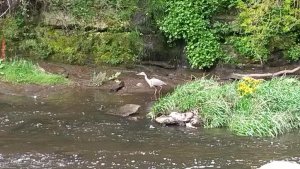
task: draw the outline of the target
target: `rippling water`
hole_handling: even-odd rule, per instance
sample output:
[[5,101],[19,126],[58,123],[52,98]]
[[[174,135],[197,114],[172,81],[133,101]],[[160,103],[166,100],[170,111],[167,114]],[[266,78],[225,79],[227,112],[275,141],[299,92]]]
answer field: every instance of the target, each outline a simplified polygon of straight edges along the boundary
[[106,114],[127,103],[136,103],[142,106],[140,113],[143,118],[150,104],[149,97],[142,94],[122,96],[111,94],[97,90],[77,90],[62,91],[47,98],[41,98],[0,95],[0,168],[212,168],[245,169],[255,168],[271,160],[288,160],[300,162],[300,132],[296,131],[276,138],[238,137],[223,129],[188,129],[180,127],[162,127],[146,119],[134,121],[121,117]]

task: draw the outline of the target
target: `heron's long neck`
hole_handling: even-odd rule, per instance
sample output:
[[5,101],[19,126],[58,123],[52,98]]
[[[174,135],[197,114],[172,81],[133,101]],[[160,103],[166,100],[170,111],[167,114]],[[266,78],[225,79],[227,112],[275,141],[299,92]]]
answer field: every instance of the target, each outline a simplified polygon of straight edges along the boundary
[[150,87],[152,87],[152,84],[150,80],[147,76],[148,75],[144,75],[145,80],[146,80]]

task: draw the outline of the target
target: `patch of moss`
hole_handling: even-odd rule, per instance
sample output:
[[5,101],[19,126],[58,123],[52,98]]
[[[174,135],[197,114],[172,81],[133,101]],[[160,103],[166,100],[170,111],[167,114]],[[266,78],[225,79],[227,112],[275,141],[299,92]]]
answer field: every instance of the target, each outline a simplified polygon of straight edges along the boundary
[[124,32],[120,33],[110,32],[99,33],[95,32],[87,32],[76,30],[71,31],[67,32],[60,30],[45,28],[41,27],[36,29],[36,39],[27,39],[22,42],[22,50],[27,51],[31,51],[31,56],[34,56],[39,59],[45,59],[72,64],[84,64],[88,62],[93,62],[97,64],[102,64],[104,63],[112,65],[123,64],[123,63],[128,64],[135,62],[139,53],[141,52],[142,48],[142,42],[139,36],[138,32]]
[[89,39],[84,39],[84,33],[79,31],[67,32],[60,30],[56,30],[45,28],[37,28],[36,31],[37,36],[35,40],[33,40],[32,45],[28,46],[30,47],[34,46],[33,48],[36,57],[44,59],[48,59],[61,62],[73,64],[84,64],[87,59],[88,54],[84,52],[90,49],[82,49],[82,44],[86,43]]
[[95,62],[99,64],[101,63],[105,63],[115,65],[123,63],[131,63],[135,61],[136,61],[138,54],[141,52],[142,46],[141,40],[137,32],[112,33],[106,32],[108,33],[101,33],[96,36],[95,37],[95,42],[96,42],[93,47],[93,51],[95,58]]
[[138,0],[84,0],[86,1],[78,0],[64,0],[66,1],[49,0],[47,6],[46,4],[47,11],[58,12],[62,12],[69,18],[74,18],[76,23],[76,24],[84,26],[89,25],[96,25],[99,23],[104,23],[108,25],[108,27],[114,30],[117,29],[125,29],[129,27],[129,24],[125,24],[130,21],[131,17],[138,7],[137,6]]

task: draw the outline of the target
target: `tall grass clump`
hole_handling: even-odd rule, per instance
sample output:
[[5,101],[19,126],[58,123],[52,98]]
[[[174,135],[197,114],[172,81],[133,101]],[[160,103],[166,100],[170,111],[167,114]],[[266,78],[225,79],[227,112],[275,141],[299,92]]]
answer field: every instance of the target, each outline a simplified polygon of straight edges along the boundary
[[149,115],[153,118],[159,114],[167,114],[173,111],[184,112],[190,110],[195,109],[199,110],[200,114],[199,114],[203,121],[204,121],[205,127],[220,127],[225,126],[230,118],[231,114],[231,103],[235,101],[231,99],[235,99],[237,94],[234,89],[233,84],[222,86],[214,80],[210,79],[203,79],[205,78],[180,86],[176,88],[174,93],[170,94],[165,97],[160,99],[160,101],[153,106],[151,111]]
[[228,125],[230,129],[239,135],[268,136],[275,136],[292,130],[300,127],[300,83],[298,79],[292,78],[275,78],[269,81],[265,81],[259,85],[256,92],[254,92],[251,96],[245,97],[241,97],[238,102],[234,108],[235,113],[233,115],[232,119]]
[[38,84],[52,85],[57,84],[64,84],[68,83],[68,80],[63,77],[63,76],[47,73],[43,71],[36,65],[29,61],[23,60],[16,60],[12,61],[7,61],[2,63],[3,65],[1,72],[0,79],[4,81],[15,83],[19,83]]
[[239,82],[235,82],[222,85],[213,80],[201,79],[176,88],[174,92],[159,100],[152,108],[152,111],[148,114],[153,118],[161,114],[167,114],[173,111],[184,112],[190,110],[198,110],[199,116],[204,121],[204,127],[210,128],[219,127],[227,127],[237,135],[250,136],[275,136],[292,130],[300,127],[300,81],[294,78],[275,78],[269,81],[259,81],[247,78]]

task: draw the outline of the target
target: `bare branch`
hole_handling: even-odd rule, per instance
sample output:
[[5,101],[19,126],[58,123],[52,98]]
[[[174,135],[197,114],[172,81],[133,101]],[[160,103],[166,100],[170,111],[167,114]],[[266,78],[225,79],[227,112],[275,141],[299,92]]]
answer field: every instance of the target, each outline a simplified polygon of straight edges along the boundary
[[8,0],[7,1],[8,8],[0,15],[0,18],[4,16],[9,10],[10,12],[11,4],[10,6],[10,1]]
[[299,69],[300,71],[300,66],[297,67],[291,70],[285,70],[273,73],[256,74],[239,74],[235,73],[231,74],[230,78],[231,77],[233,79],[242,79],[244,77],[262,78],[271,78],[277,76],[289,74],[292,74],[298,71]]

